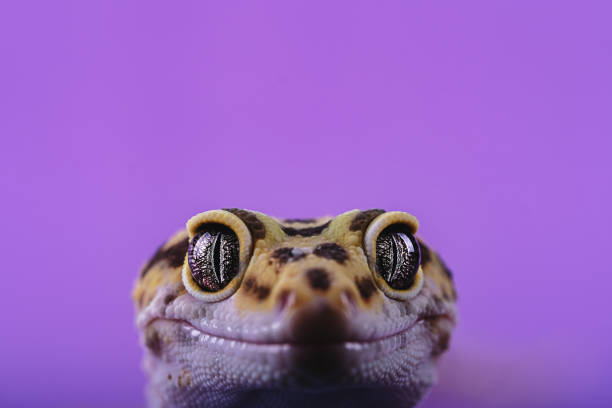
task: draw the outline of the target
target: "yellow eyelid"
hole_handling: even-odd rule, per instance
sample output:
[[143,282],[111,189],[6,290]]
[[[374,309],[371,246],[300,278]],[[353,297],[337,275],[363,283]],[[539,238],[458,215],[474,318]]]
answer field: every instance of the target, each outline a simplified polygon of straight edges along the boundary
[[196,215],[190,218],[187,223],[187,229],[190,242],[201,226],[208,223],[222,224],[230,228],[236,235],[239,241],[239,267],[237,275],[232,279],[226,287],[217,292],[204,292],[193,279],[187,258],[189,254],[186,254],[182,272],[182,280],[185,287],[190,294],[200,300],[207,302],[214,302],[222,300],[232,295],[239,287],[250,259],[252,248],[252,237],[247,227],[241,219],[235,215],[227,211],[221,210],[211,210]]

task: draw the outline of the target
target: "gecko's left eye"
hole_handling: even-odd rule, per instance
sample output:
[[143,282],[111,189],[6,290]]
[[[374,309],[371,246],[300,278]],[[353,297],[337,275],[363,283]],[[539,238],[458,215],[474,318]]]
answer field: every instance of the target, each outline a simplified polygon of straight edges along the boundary
[[374,280],[381,291],[390,298],[402,301],[408,300],[418,295],[423,285],[423,271],[420,265],[420,249],[415,235],[418,228],[418,222],[414,216],[404,212],[394,211],[378,215],[368,226],[364,235],[364,247],[368,256],[368,262],[373,274]]
[[223,225],[217,224],[204,224],[191,241],[188,251],[188,261],[192,276],[194,280],[200,288],[207,292],[216,292],[222,289],[237,275],[239,266],[239,240],[235,233],[229,228]]
[[376,241],[376,270],[384,279],[391,288],[398,290],[407,290],[413,285],[420,263],[420,249],[416,239],[404,224],[397,224],[385,228],[379,235]]

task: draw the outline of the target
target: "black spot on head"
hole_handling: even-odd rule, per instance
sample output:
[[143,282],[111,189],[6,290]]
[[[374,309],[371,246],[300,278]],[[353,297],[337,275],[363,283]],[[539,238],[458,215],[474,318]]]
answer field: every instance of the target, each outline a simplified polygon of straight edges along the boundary
[[348,254],[344,248],[339,245],[335,243],[326,243],[318,245],[314,250],[313,254],[317,256],[337,261],[338,263],[342,264],[349,258]]
[[289,218],[291,219],[287,219],[281,220],[285,223],[314,223],[318,220],[314,218]]
[[329,288],[330,284],[330,280],[327,271],[321,268],[314,268],[307,270],[306,275],[310,285],[313,289],[317,289],[325,291]]
[[423,241],[417,238],[418,244],[420,249],[421,257],[421,265],[423,266],[430,262],[432,258],[431,250],[429,248]]
[[271,258],[276,259],[282,264],[289,262],[293,262],[303,258],[307,255],[304,253],[293,254],[293,247],[283,247],[277,249],[271,254]]
[[293,249],[292,247],[283,247],[277,249],[271,254],[271,258],[277,259],[281,264],[287,263],[288,261],[291,257],[291,253]]
[[263,300],[268,297],[268,296],[270,292],[270,288],[266,286],[258,286],[258,288],[256,292],[256,296],[259,300]]
[[309,237],[321,234],[323,230],[325,230],[329,225],[331,221],[330,221],[318,226],[298,229],[291,227],[281,226],[282,230],[284,231],[286,235],[291,236],[295,236],[297,235],[305,237]]
[[253,287],[254,287],[256,283],[254,278],[247,278],[244,282],[243,284],[246,291],[251,291]]
[[248,278],[243,283],[245,291],[254,295],[257,299],[261,301],[268,297],[270,292],[270,288],[262,285],[258,285],[254,278]]
[[358,290],[362,298],[366,301],[372,296],[376,289],[371,279],[367,277],[361,277],[363,278],[356,277],[355,280]]
[[359,231],[363,232],[374,218],[375,218],[381,214],[385,213],[385,210],[379,209],[369,209],[371,210],[362,211],[355,216],[350,225],[349,230],[352,231]]
[[174,268],[182,266],[189,244],[188,237],[184,237],[186,238],[163,250],[163,245],[159,248],[150,260],[146,264],[141,273],[141,278],[145,276],[150,269],[157,263],[165,260],[169,266]]
[[228,208],[223,210],[231,213],[235,215],[241,219],[245,224],[249,230],[252,236],[254,241],[264,238],[266,234],[266,230],[264,224],[258,219],[256,215],[248,211],[236,208]]

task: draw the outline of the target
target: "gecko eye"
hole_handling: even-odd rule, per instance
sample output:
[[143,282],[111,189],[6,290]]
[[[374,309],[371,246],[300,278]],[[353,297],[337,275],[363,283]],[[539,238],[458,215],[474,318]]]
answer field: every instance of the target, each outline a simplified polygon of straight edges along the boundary
[[417,241],[406,225],[400,224],[396,224],[385,228],[379,235],[376,241],[376,270],[383,278],[392,289],[401,290],[406,290],[412,287],[420,264],[420,249]]
[[239,261],[240,247],[237,235],[228,227],[220,224],[210,223],[201,226],[191,241],[188,251],[188,263],[193,279],[201,289],[207,292],[216,292],[226,287],[231,280],[238,274],[239,268]]
[[423,287],[424,277],[423,270],[420,265],[421,254],[418,242],[415,236],[419,224],[416,218],[408,213],[397,211],[392,211],[380,215],[370,222],[364,234],[364,248],[368,257],[368,261],[375,283],[382,292],[390,298],[401,301],[406,301],[418,295]]

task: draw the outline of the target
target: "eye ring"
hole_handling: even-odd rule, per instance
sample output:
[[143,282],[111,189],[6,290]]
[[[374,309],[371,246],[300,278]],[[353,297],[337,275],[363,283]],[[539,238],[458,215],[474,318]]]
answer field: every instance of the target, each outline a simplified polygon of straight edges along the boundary
[[198,235],[200,229],[206,224],[219,224],[228,228],[235,234],[238,239],[239,248],[238,255],[238,270],[236,274],[225,287],[215,292],[208,292],[201,288],[195,280],[192,274],[188,259],[189,255],[189,250],[186,256],[183,264],[182,275],[182,280],[186,289],[191,295],[200,300],[206,302],[214,302],[222,300],[232,295],[238,288],[242,280],[252,252],[252,238],[249,230],[242,220],[235,215],[227,211],[221,210],[213,210],[201,213],[189,219],[187,223],[187,229],[189,237],[190,247],[193,239]]
[[[373,220],[368,226],[364,235],[364,245],[368,260],[369,265],[373,275],[374,280],[381,291],[387,296],[394,299],[402,301],[408,300],[416,296],[422,288],[424,279],[422,267],[419,264],[412,285],[407,289],[396,289],[391,287],[378,271],[377,264],[377,255],[376,251],[378,238],[383,231],[392,226],[399,225],[405,226],[410,234],[414,235],[418,229],[419,224],[417,219],[410,214],[404,212],[392,211],[380,215]],[[415,237],[414,239],[418,249],[418,244]]]

